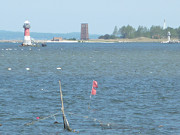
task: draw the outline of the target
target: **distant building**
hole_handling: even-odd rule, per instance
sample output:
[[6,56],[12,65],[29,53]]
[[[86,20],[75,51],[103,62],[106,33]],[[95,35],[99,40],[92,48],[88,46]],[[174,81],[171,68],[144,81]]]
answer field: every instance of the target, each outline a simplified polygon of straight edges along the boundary
[[86,23],[82,23],[81,26],[81,40],[89,40],[88,26],[88,24]]
[[64,39],[61,37],[53,37],[52,41],[62,41]]

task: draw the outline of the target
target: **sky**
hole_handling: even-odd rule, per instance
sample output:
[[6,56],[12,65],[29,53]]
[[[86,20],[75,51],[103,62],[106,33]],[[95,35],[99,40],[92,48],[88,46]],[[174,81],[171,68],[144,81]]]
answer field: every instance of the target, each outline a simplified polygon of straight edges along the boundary
[[81,23],[88,23],[89,27],[89,34],[112,34],[115,26],[119,28],[125,25],[130,25],[136,28],[140,25],[145,26],[149,28],[153,25],[159,25],[163,27],[164,19],[166,20],[166,25],[170,27],[176,28],[180,26],[180,19],[179,15],[180,11],[180,0],[0,0],[0,30],[17,31],[23,31],[23,25],[24,21],[29,20],[31,24],[31,29],[29,30],[33,32],[54,33],[61,33],[80,32]]

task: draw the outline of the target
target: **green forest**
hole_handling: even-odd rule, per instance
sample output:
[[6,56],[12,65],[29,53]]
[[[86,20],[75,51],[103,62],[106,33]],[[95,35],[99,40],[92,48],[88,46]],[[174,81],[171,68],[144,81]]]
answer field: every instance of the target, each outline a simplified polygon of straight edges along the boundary
[[118,28],[116,25],[115,27],[112,34],[106,34],[99,37],[99,39],[108,39],[129,38],[129,39],[141,37],[145,37],[155,39],[167,38],[167,36],[168,30],[171,34],[171,38],[176,38],[180,39],[180,26],[179,28],[175,28],[167,27],[166,29],[162,29],[164,28],[160,26],[154,26],[154,25],[149,28],[142,26],[140,26],[136,29],[129,25],[125,26],[120,27],[122,28]]

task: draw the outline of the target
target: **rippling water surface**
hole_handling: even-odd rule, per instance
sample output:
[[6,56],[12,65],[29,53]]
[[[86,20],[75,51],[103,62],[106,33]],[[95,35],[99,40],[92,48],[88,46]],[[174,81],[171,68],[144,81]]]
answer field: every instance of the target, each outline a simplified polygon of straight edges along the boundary
[[[108,134],[147,135],[145,134],[162,135],[169,134],[176,135],[180,134],[180,44],[165,45],[157,43],[73,43],[47,44],[47,47],[19,47],[18,44],[6,43],[0,43],[0,125],[0,134],[61,134],[74,134],[68,132],[63,129],[60,97],[58,80],[61,80],[64,100],[65,112],[71,128],[76,130],[81,134]],[[90,101],[90,94],[93,80],[97,81],[99,85],[97,89],[97,94],[91,98],[91,102],[90,109],[87,108]],[[54,114],[58,113],[55,117],[43,118]],[[40,121],[36,121],[36,117],[40,117]],[[34,121],[34,123],[27,125],[26,124]],[[54,124],[55,120],[60,123]]]

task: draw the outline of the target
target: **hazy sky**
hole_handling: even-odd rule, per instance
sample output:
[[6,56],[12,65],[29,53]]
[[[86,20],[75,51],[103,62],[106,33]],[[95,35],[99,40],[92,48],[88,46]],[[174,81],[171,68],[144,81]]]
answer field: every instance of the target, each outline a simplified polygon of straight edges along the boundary
[[120,27],[124,25],[130,25],[136,28],[140,25],[145,26],[149,28],[153,25],[159,25],[163,26],[164,19],[166,19],[166,24],[171,27],[176,28],[180,26],[180,16],[179,18],[180,10],[180,0],[0,0],[0,30],[23,31],[22,27],[25,20],[29,20],[31,23],[31,31],[36,32],[59,33],[80,32],[80,23],[89,23],[89,33],[94,34],[111,34],[115,26]]

